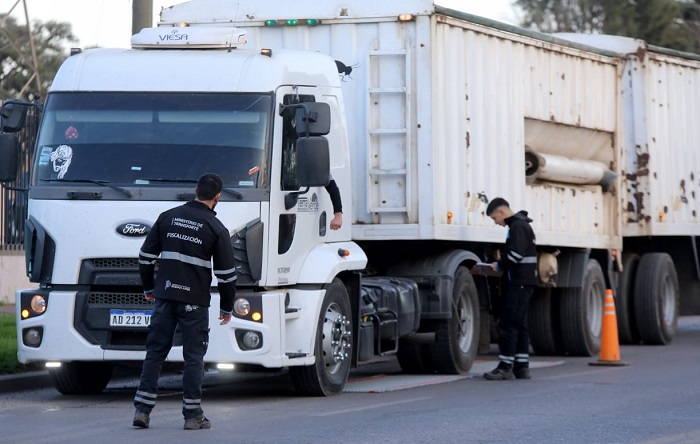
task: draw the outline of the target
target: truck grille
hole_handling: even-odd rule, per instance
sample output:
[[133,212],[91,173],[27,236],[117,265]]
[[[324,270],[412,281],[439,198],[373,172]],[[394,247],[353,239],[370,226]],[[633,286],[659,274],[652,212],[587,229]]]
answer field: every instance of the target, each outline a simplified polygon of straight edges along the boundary
[[145,300],[143,293],[110,292],[90,291],[88,298],[88,305],[108,305],[118,307],[123,307],[136,305],[143,306],[152,306],[154,302]]
[[89,263],[95,268],[119,268],[134,269],[138,269],[138,258],[92,258],[85,261]]

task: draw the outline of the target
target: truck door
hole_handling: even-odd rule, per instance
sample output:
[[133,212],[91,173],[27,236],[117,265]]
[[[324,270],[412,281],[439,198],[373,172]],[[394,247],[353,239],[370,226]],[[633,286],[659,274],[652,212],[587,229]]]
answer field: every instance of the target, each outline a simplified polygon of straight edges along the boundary
[[[294,206],[285,205],[284,197],[290,193],[304,190],[298,184],[296,178],[296,145],[297,135],[293,125],[294,112],[281,114],[282,136],[275,139],[275,148],[280,154],[275,156],[275,160],[280,162],[280,180],[276,184],[273,180],[272,186],[279,189],[280,193],[271,193],[271,214],[279,213],[277,220],[278,230],[271,230],[271,243],[277,242],[276,257],[272,249],[271,258],[275,258],[270,268],[270,283],[274,285],[294,284],[304,261],[309,251],[325,239],[329,222],[332,217],[332,208],[324,208],[321,202],[328,202],[328,199],[323,199],[321,193],[327,193],[323,187],[310,187],[308,192],[299,195]],[[283,87],[278,92],[277,106],[316,101],[312,88],[301,88]]]

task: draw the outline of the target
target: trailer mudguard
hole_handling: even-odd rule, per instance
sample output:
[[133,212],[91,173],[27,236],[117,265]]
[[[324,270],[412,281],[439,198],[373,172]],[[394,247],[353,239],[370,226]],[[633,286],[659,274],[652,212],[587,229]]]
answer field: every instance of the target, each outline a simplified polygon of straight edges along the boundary
[[586,265],[590,256],[591,251],[589,249],[576,251],[564,251],[558,258],[558,272],[556,282],[556,286],[560,288],[567,287],[579,288],[583,286],[583,282]]
[[312,249],[307,256],[301,268],[297,283],[302,284],[309,284],[330,283],[334,277],[344,271],[353,270],[360,270],[364,269],[367,263],[367,257],[364,251],[354,242],[338,242],[319,245]]

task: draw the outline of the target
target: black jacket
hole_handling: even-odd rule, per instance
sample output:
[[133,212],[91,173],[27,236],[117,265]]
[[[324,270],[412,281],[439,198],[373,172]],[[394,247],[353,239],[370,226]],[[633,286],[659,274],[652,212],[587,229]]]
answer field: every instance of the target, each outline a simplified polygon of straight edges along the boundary
[[531,219],[527,217],[528,213],[525,211],[520,211],[504,221],[509,228],[508,234],[506,239],[504,255],[498,262],[498,268],[503,271],[510,285],[515,285],[536,286],[538,282],[537,273],[537,256],[535,235],[530,225]]
[[[147,236],[139,253],[139,270],[143,286],[145,291],[153,290],[156,298],[171,300],[208,307],[211,299],[210,293],[212,269],[212,257],[214,274],[217,278],[220,295],[220,309],[227,312],[232,310],[236,286],[236,270],[229,232],[220,220],[216,218],[216,213],[203,203],[196,201],[191,201],[162,213]],[[155,261],[160,256],[159,271],[154,283],[154,273]]]

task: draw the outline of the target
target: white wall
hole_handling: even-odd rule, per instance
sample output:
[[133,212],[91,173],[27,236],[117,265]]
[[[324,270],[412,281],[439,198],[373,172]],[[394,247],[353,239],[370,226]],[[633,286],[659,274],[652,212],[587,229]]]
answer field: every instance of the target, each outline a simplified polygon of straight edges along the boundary
[[4,251],[0,250],[0,302],[11,303],[15,303],[15,290],[23,288],[28,288],[35,285],[31,284],[26,276],[25,267],[25,260],[24,251]]

